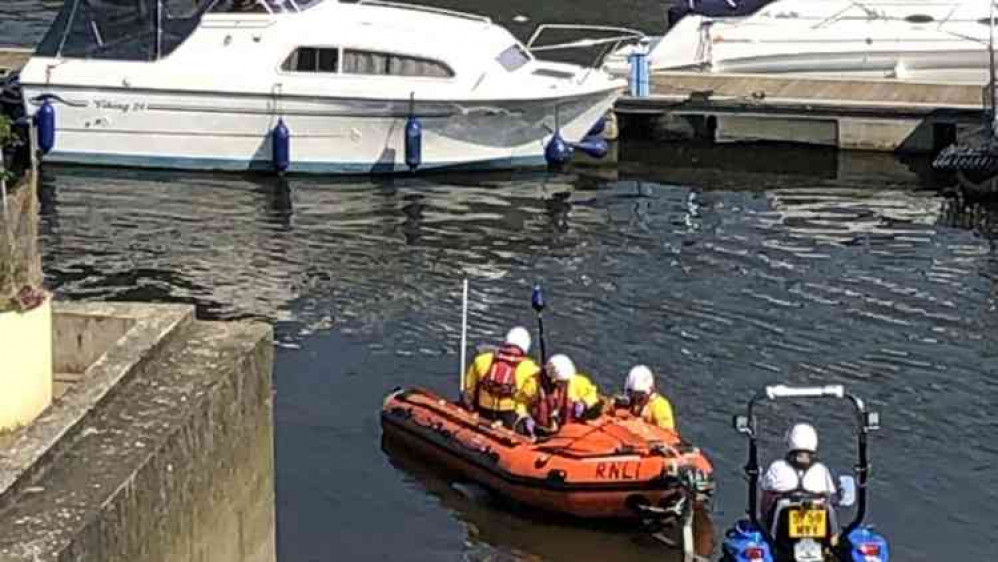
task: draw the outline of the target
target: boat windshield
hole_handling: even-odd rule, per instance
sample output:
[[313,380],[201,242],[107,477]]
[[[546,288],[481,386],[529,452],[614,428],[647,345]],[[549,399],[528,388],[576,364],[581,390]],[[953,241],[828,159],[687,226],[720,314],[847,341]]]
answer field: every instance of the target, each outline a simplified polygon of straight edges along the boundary
[[676,3],[669,9],[669,17],[670,25],[674,25],[680,18],[688,14],[694,14],[709,17],[738,17],[751,15],[775,0],[690,0]]
[[62,8],[37,49],[37,56],[136,61],[155,61],[167,56],[183,43],[195,30],[205,13],[264,13],[271,14],[302,11],[324,0],[65,0]]
[[324,0],[217,0],[211,9],[212,13],[290,13],[303,11],[322,2]]

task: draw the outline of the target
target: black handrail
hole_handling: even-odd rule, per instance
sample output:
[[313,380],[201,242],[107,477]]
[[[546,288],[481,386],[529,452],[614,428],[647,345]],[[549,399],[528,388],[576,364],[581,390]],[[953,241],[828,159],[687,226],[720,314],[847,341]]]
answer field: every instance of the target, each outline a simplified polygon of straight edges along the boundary
[[[842,535],[847,535],[860,525],[865,517],[867,505],[867,486],[869,473],[868,442],[867,436],[872,427],[867,422],[867,411],[863,402],[860,398],[843,390],[839,387],[833,387],[841,390],[841,394],[837,395],[825,389],[817,389],[818,394],[804,395],[810,397],[835,397],[848,400],[855,409],[858,428],[858,462],[855,468],[857,479],[857,509],[855,519],[843,529]],[[749,518],[753,525],[760,530],[767,541],[772,544],[774,540],[768,529],[758,521],[758,484],[760,471],[758,457],[754,411],[756,403],[763,399],[775,400],[778,387],[766,387],[753,395],[747,406],[747,428],[744,432],[749,440],[748,460],[744,468],[749,480],[748,501]],[[788,393],[788,397],[794,397]],[[797,389],[787,389],[792,391]]]

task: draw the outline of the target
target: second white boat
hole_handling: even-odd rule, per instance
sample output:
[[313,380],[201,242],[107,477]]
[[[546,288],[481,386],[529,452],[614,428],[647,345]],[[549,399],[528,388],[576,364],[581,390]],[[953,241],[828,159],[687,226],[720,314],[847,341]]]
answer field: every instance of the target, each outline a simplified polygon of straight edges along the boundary
[[[944,2],[924,0],[691,0],[670,9],[671,28],[662,36],[651,40],[648,57],[652,70],[722,73],[773,74],[829,78],[885,79],[919,82],[985,84],[988,79],[988,58],[989,12],[987,0],[953,0]],[[627,57],[633,51],[625,47],[607,59],[608,69],[623,75],[629,71]]]

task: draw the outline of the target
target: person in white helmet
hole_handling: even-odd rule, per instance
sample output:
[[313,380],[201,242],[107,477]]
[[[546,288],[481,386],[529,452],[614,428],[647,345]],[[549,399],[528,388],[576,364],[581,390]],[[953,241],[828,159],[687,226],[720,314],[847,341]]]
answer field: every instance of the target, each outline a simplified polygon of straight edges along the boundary
[[645,365],[636,365],[630,371],[626,379],[625,388],[629,404],[628,408],[632,414],[643,419],[647,422],[662,428],[676,431],[676,425],[672,405],[666,398],[656,391],[653,374],[650,368]]
[[602,401],[597,387],[588,376],[578,372],[573,361],[566,354],[556,354],[550,358],[545,366],[545,377],[529,388],[527,392],[535,398],[531,412],[531,420],[550,433],[556,432],[558,428],[569,422],[594,419],[602,414]]
[[824,494],[830,498],[836,494],[836,487],[829,469],[822,463],[817,460],[818,436],[814,427],[806,423],[797,423],[786,433],[786,443],[788,451],[784,458],[773,461],[761,479],[760,486],[762,492],[761,513],[768,527],[771,523],[772,509],[780,497],[791,492],[803,491],[815,494]]
[[524,392],[525,385],[536,377],[540,370],[537,364],[526,354],[530,351],[531,339],[528,329],[517,326],[508,331],[504,343],[497,350],[479,354],[468,368],[463,398],[466,407],[477,410],[480,415],[490,420],[499,420],[508,428],[512,429],[521,415],[526,412],[532,398]]

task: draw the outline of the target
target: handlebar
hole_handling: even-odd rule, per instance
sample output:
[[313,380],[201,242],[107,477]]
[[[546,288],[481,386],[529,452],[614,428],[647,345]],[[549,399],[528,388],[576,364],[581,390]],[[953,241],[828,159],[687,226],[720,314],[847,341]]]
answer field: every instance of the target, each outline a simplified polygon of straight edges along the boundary
[[818,387],[792,387],[785,385],[774,385],[765,387],[765,396],[771,400],[779,398],[804,397],[829,397],[842,398],[846,395],[843,385],[829,385]]

